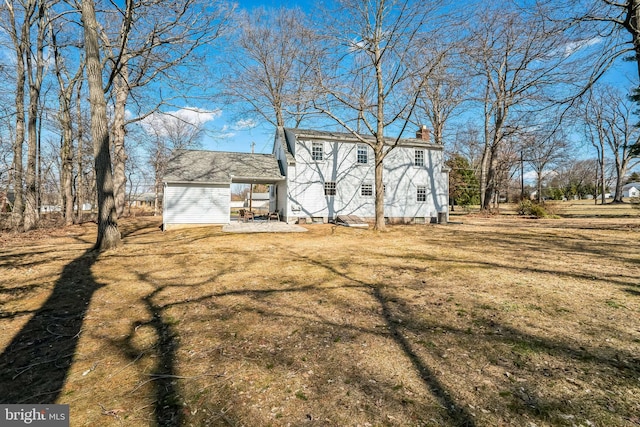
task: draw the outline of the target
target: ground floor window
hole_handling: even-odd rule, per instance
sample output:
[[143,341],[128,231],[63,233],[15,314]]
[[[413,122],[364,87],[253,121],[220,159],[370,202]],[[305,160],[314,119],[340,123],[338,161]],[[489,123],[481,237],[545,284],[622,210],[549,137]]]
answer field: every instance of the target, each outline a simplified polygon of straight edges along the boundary
[[370,183],[363,183],[361,186],[361,196],[373,196],[373,185]]
[[426,202],[427,198],[427,193],[426,186],[417,186],[417,202]]
[[332,196],[336,195],[336,182],[325,182],[324,187],[324,192],[325,196]]

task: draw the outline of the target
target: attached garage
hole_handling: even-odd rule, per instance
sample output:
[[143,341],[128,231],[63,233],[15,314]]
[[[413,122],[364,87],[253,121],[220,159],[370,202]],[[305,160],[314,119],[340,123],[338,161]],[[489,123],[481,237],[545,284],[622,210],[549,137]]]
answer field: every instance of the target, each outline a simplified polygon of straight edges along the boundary
[[164,180],[164,196],[163,229],[176,225],[228,224],[230,220],[231,183],[258,184],[274,184],[284,179],[279,163],[273,155],[263,154],[219,152],[200,150],[178,150],[169,161]]

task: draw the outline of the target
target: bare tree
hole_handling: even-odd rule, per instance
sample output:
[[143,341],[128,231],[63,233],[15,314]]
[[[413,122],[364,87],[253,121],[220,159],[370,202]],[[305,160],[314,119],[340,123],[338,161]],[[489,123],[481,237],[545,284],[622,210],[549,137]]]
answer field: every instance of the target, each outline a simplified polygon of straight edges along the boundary
[[148,143],[149,162],[153,169],[154,177],[154,215],[159,215],[159,195],[162,194],[162,181],[168,165],[168,161],[176,150],[198,147],[203,133],[203,128],[202,123],[197,120],[190,120],[179,112],[172,114],[163,114],[157,113],[149,117],[142,123],[148,136]]
[[[432,52],[439,50],[443,51],[443,60],[433,70],[424,84],[418,100],[416,125],[420,125],[425,122],[421,119],[425,117],[431,125],[433,140],[436,144],[444,144],[445,127],[456,111],[467,100],[470,89],[470,81],[467,77],[460,58],[451,45],[440,45],[440,41],[436,41],[437,45],[427,47]],[[415,60],[422,61],[424,56],[420,55]]]
[[[168,100],[162,99],[144,107],[138,102],[139,115],[131,119],[127,119],[125,111],[131,96],[136,96],[137,90],[162,80],[173,86],[191,84],[185,74],[190,67],[198,63],[197,53],[200,48],[209,44],[219,36],[226,23],[229,9],[221,3],[202,0],[181,0],[169,2],[141,2],[127,1],[123,10],[113,10],[107,17],[122,16],[119,28],[112,35],[109,30],[110,26],[107,22],[101,35],[112,64],[105,87],[105,93],[113,87],[114,107],[113,123],[114,171],[114,184],[116,208],[119,217],[123,214],[126,194],[126,170],[127,151],[125,147],[126,126],[157,110],[158,106]],[[202,82],[194,77],[192,81]]]
[[51,39],[54,61],[54,69],[58,85],[59,112],[58,119],[60,124],[61,138],[60,156],[61,160],[60,171],[60,182],[62,201],[63,215],[65,219],[65,225],[73,224],[74,214],[73,210],[74,204],[73,166],[74,158],[73,114],[72,113],[74,92],[83,75],[84,61],[80,58],[76,73],[72,76],[68,70],[66,61],[63,55],[64,44],[60,42],[59,34],[62,30],[61,25],[54,25],[53,21],[49,20]]
[[98,231],[95,249],[100,251],[114,248],[121,245],[121,236],[118,229],[113,190],[113,178],[111,166],[110,144],[107,113],[107,105],[103,90],[102,65],[100,61],[100,56],[97,19],[93,0],[82,0],[81,7],[86,57],[86,72],[89,89],[91,110],[91,133],[93,141],[94,161],[96,176],[96,185],[98,200]]
[[539,112],[554,103],[554,96],[563,97],[562,86],[572,84],[577,78],[578,67],[573,58],[573,51],[567,49],[568,40],[560,26],[552,26],[537,15],[498,6],[486,8],[474,21],[467,53],[471,66],[479,79],[477,86],[483,90],[477,95],[483,107],[484,137],[484,150],[482,159],[480,180],[481,192],[481,205],[483,209],[491,209],[497,189],[497,157],[502,145],[515,140],[514,136],[523,120],[529,122],[526,117]]
[[543,185],[543,181],[549,171],[549,168],[557,164],[566,157],[568,146],[567,139],[559,132],[547,129],[536,129],[521,134],[520,139],[521,150],[527,162],[536,174],[537,198],[538,204],[543,201],[542,189]]
[[36,33],[35,46],[30,42],[26,48],[25,58],[29,92],[28,117],[27,125],[28,137],[27,169],[25,179],[25,198],[24,227],[25,231],[35,228],[39,217],[39,210],[37,182],[37,159],[39,148],[39,137],[38,124],[40,117],[40,96],[43,80],[45,61],[44,56],[45,34],[47,26],[46,15],[47,2],[43,0],[35,0],[35,12],[34,16],[37,29]]
[[309,82],[313,64],[319,48],[318,36],[311,26],[311,22],[299,8],[290,9],[284,8],[275,9],[255,8],[250,11],[239,11],[234,21],[235,32],[231,36],[230,48],[226,55],[224,73],[223,92],[229,100],[240,104],[242,113],[266,121],[276,127],[290,126],[298,127],[304,118],[313,112],[309,95]]
[[577,28],[583,44],[588,43],[598,43],[602,44],[603,49],[595,68],[593,82],[600,78],[609,67],[619,58],[624,57],[631,53],[637,68],[637,75],[640,80],[640,0],[579,0],[568,3],[555,0],[548,0],[543,2],[547,7],[554,19],[568,21],[571,25],[567,29],[572,30]]
[[[419,49],[426,39],[438,37],[438,31],[444,27],[444,20],[440,14],[441,0],[424,3],[405,0],[363,2],[356,0],[342,0],[337,2],[340,10],[324,13],[337,19],[326,24],[328,41],[333,44],[329,57],[323,59],[317,70],[318,95],[314,99],[314,108],[332,119],[362,143],[370,146],[374,154],[375,186],[375,230],[385,230],[384,211],[383,160],[398,144],[414,114],[419,95],[425,84],[444,57],[443,51],[433,52],[431,56]],[[398,135],[394,138],[387,138],[386,133],[391,129]],[[413,58],[420,54],[422,61],[416,63]],[[363,135],[372,135],[374,139],[364,138]]]
[[16,10],[14,2],[5,1],[6,8],[2,9],[7,15],[3,21],[5,30],[11,37],[16,60],[15,65],[15,137],[13,147],[13,184],[15,199],[13,208],[14,220],[18,228],[22,228],[24,209],[23,180],[23,148],[26,134],[25,123],[26,119],[25,108],[25,94],[26,74],[25,57],[28,53],[30,40],[30,29],[36,6],[35,1],[30,1],[23,4],[23,10]]
[[599,170],[599,163],[597,159],[577,159],[572,156],[567,156],[556,170],[557,174],[550,179],[551,185],[561,191],[563,196],[569,198],[574,197],[583,198],[597,191],[597,183],[594,179],[594,171]]
[[[612,87],[605,87],[593,90],[586,107],[585,122],[597,146],[601,147],[601,155],[604,156],[604,148],[606,147],[613,157],[615,167],[616,179],[614,199],[615,203],[622,203],[622,190],[626,173],[632,162],[633,158],[637,155],[632,148],[640,142],[640,130],[635,122],[634,113],[636,106],[619,90]],[[601,191],[604,195],[604,185]]]

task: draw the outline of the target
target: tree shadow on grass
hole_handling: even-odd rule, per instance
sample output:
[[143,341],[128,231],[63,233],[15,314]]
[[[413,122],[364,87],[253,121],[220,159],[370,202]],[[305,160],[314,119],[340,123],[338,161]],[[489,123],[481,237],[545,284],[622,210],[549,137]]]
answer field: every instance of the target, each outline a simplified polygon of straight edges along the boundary
[[458,404],[445,385],[440,381],[432,368],[428,366],[414,350],[408,339],[403,334],[403,330],[398,325],[392,314],[389,298],[381,291],[381,284],[365,282],[352,277],[348,274],[337,269],[333,266],[323,262],[296,254],[298,258],[304,259],[309,263],[318,266],[347,279],[368,290],[382,309],[382,316],[393,339],[404,355],[408,358],[429,392],[436,398],[453,424],[462,427],[475,427],[476,423],[471,415],[462,404]]
[[90,270],[97,258],[97,253],[88,251],[65,266],[49,297],[14,338],[0,356],[0,403],[36,403],[41,404],[54,403],[59,397],[75,355],[86,312],[94,292],[102,286],[96,282]]
[[[74,360],[87,311],[94,293],[104,285],[97,282],[91,271],[99,256],[98,252],[89,250],[65,266],[50,296],[18,333],[0,355],[0,403],[7,404],[31,403],[36,404],[49,404],[58,401]],[[161,318],[161,309],[152,303],[155,292],[143,299],[152,318],[143,324],[151,326],[158,335],[157,367],[152,375],[155,397],[154,410],[157,426],[180,426],[183,420],[180,398],[175,386],[175,352],[177,345],[170,326]],[[30,312],[15,312],[11,317]],[[137,230],[122,233],[128,236]],[[129,348],[125,342],[125,352]]]
[[472,427],[476,425],[472,417],[469,413],[462,405],[458,405],[446,388],[438,379],[432,369],[428,367],[413,349],[408,340],[406,339],[394,320],[389,305],[389,301],[383,294],[378,286],[371,289],[374,296],[382,308],[382,314],[395,341],[420,375],[420,377],[432,394],[440,403],[456,426],[465,427]]
[[176,383],[180,377],[176,376],[175,363],[175,356],[178,345],[177,337],[170,323],[163,319],[163,307],[154,303],[153,298],[165,288],[160,287],[143,298],[146,310],[150,316],[149,320],[136,322],[132,327],[128,335],[115,343],[133,363],[141,357],[141,352],[134,343],[136,332],[140,327],[151,327],[156,337],[155,347],[156,364],[149,380],[143,383],[152,382],[154,393],[154,415],[158,426],[182,426],[184,419],[182,399]]

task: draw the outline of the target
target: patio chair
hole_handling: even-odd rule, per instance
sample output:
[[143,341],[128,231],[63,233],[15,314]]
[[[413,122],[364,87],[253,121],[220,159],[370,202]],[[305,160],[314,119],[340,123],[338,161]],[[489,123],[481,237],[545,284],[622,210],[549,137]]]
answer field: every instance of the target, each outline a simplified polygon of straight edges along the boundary
[[273,212],[269,212],[267,219],[269,222],[273,219],[274,219],[279,222],[280,221],[280,217],[279,212],[277,209]]
[[250,219],[252,222],[254,219],[254,213],[245,209],[240,209],[239,212],[240,219],[242,222],[246,222]]

